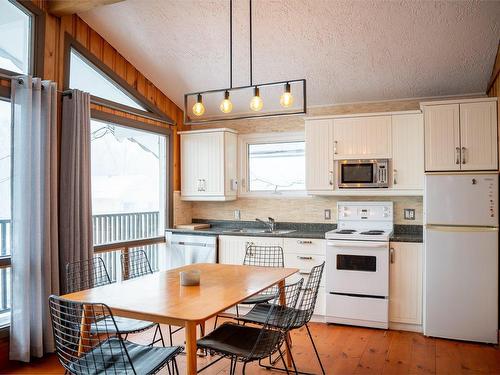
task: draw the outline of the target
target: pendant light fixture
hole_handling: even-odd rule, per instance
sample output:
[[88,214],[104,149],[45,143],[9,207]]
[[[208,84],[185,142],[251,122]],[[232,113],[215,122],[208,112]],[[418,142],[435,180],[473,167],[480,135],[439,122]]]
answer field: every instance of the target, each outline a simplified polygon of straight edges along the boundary
[[194,115],[197,116],[202,116],[205,112],[205,108],[202,102],[202,96],[203,95],[199,94],[197,96],[197,102],[193,105],[192,110]]
[[280,105],[285,108],[288,108],[292,106],[294,101],[293,97],[291,93],[291,87],[289,83],[287,82],[285,85],[285,89],[283,94],[281,95],[280,100]]
[[260,91],[258,87],[256,86],[255,85],[254,91],[254,95],[251,100],[250,103],[250,109],[256,112],[262,110],[264,104],[262,99],[260,96]]
[[226,90],[224,94],[224,99],[221,103],[220,106],[220,110],[224,113],[229,113],[232,111],[233,105],[230,99],[230,95],[228,90]]
[[[306,79],[289,80],[280,82],[262,83],[255,85],[253,81],[253,41],[252,0],[249,1],[249,86],[233,87],[233,0],[229,0],[229,31],[230,35],[229,46],[229,88],[197,92],[184,95],[184,124],[198,124],[216,121],[273,116],[306,114]],[[253,95],[248,95],[250,112],[243,112],[239,115],[233,114],[225,116],[233,112],[233,103],[231,99],[231,93],[235,91],[249,91],[253,90]],[[215,94],[223,97],[219,107],[219,115],[213,113],[213,106],[209,104],[207,112],[202,100],[202,94],[206,96]],[[284,87],[278,103],[277,97],[280,93],[270,89],[274,86]],[[241,108],[241,99],[245,96],[238,93],[235,108]],[[299,105],[294,105],[294,96],[292,96],[292,86],[294,89],[294,93],[298,94]],[[264,111],[264,101],[262,89],[268,103]],[[188,103],[193,105],[188,111]],[[214,103],[210,99],[208,103]],[[195,115],[193,119],[190,114]]]

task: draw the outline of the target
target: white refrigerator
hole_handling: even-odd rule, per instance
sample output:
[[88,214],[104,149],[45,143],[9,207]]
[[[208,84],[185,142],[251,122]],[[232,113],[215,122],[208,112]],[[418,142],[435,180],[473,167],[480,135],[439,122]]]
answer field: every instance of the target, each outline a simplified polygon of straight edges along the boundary
[[492,343],[498,343],[498,175],[494,173],[476,174],[444,174],[426,175],[425,188],[424,216],[425,232],[424,237],[425,247],[424,292],[424,335],[462,340]]

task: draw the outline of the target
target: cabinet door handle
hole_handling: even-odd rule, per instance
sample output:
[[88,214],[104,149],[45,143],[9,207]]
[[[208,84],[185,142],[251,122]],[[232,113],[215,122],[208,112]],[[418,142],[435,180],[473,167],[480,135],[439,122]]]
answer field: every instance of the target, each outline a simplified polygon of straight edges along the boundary
[[329,171],[329,185],[333,186],[333,178],[334,174],[333,176],[333,171]]
[[456,147],[456,164],[459,165],[460,163],[460,159],[461,155],[460,151],[460,147]]
[[[310,272],[302,271],[297,272],[301,275],[310,275]],[[309,290],[305,288],[304,288],[301,290]]]
[[395,261],[395,252],[394,248],[390,248],[390,262],[392,265]]
[[312,241],[310,240],[297,240],[297,243],[300,244],[312,244]]
[[466,164],[466,149],[467,151],[466,147],[462,147],[462,164]]
[[393,171],[393,184],[396,185],[397,183],[397,171],[395,168]]
[[337,150],[338,142],[336,141],[334,141],[334,148],[333,148],[335,156],[337,154],[338,154]]
[[313,257],[309,256],[297,256],[298,259],[303,260],[313,260]]

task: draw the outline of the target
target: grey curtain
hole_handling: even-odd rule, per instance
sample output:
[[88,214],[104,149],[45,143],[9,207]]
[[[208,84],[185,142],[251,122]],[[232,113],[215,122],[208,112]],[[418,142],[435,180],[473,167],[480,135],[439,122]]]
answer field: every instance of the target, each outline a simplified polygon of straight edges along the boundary
[[11,91],[13,145],[12,150],[12,277],[12,306],[10,336],[10,360],[29,361],[31,356],[40,357],[45,353],[53,351],[54,347],[48,310],[48,295],[59,293],[59,280],[57,214],[57,126],[56,121],[57,113],[56,84],[27,76],[12,78]]
[[90,171],[90,94],[77,90],[72,90],[71,94],[64,96],[63,102],[61,141],[60,191],[59,226],[59,255],[62,292],[66,291],[65,269],[66,263],[90,259],[93,255],[93,242],[92,225]]

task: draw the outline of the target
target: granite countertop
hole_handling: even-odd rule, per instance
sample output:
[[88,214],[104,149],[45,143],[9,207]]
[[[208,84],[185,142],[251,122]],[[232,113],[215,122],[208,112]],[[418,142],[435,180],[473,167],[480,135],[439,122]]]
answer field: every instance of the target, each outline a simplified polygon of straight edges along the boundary
[[[212,224],[210,228],[194,230],[184,229],[165,229],[170,232],[175,233],[218,236],[221,235],[241,236],[264,237],[304,238],[321,239],[325,239],[325,232],[336,229],[336,224],[313,223],[298,223],[276,222],[277,229],[282,230],[294,230],[293,232],[276,234],[268,233],[238,232],[233,230],[244,228],[259,229],[263,229],[263,224],[252,221],[209,220],[194,219],[193,223],[207,223]],[[390,240],[394,242],[412,242],[419,243],[423,242],[422,226],[418,225],[395,225],[394,233]]]

